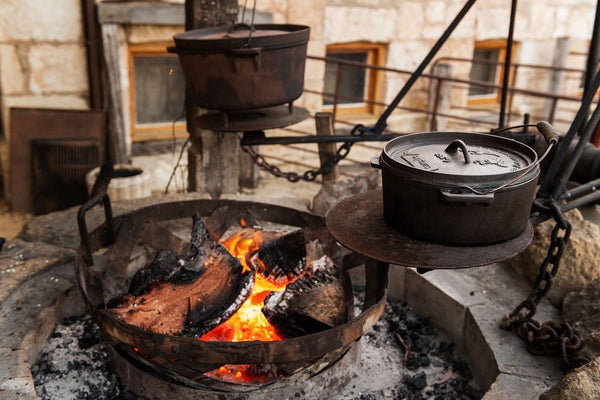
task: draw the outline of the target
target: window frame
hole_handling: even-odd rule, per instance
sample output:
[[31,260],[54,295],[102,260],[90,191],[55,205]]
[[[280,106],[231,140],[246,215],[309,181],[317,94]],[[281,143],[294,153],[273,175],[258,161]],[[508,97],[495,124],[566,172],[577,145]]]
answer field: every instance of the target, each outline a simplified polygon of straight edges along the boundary
[[[344,43],[327,44],[325,55],[332,54],[335,58],[335,54],[362,52],[367,52],[367,64],[379,66],[383,66],[386,47],[384,43],[352,42]],[[365,97],[369,102],[376,102],[380,98],[381,90],[381,83],[383,75],[379,69],[367,68]],[[363,103],[341,104],[337,104],[336,111],[337,115],[360,114],[374,114],[378,112],[379,106],[368,102]],[[333,109],[333,105],[322,105],[322,110],[331,112]]]
[[130,137],[133,142],[153,140],[169,139],[173,138],[173,129],[174,127],[175,138],[185,138],[188,136],[185,118],[179,120],[173,124],[173,121],[162,123],[138,125],[136,111],[136,86],[134,57],[157,57],[161,56],[166,57],[172,57],[173,55],[167,52],[166,48],[173,45],[173,42],[134,44],[128,46],[128,63],[129,85],[129,102],[130,130]]
[[[505,72],[505,67],[504,60],[506,56],[507,42],[505,39],[492,39],[490,40],[476,41],[474,44],[474,52],[477,50],[499,50],[498,58],[497,61],[501,63],[497,65],[498,71],[494,84],[502,85]],[[471,95],[467,94],[467,105],[481,105],[498,104],[501,100],[502,94],[500,89],[494,89],[495,94],[485,95]],[[511,64],[514,59],[515,52],[517,43],[513,42],[511,58]],[[514,74],[510,74],[510,79],[509,86],[513,84]]]

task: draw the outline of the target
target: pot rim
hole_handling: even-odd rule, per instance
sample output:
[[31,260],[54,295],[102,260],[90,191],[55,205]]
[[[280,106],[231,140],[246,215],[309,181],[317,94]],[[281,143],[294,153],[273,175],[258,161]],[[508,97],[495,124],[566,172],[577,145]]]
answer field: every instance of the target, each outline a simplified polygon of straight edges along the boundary
[[[468,184],[476,188],[487,188],[501,185],[520,177],[506,187],[514,187],[537,178],[540,171],[537,153],[530,147],[513,139],[482,133],[458,132],[422,132],[409,134],[395,138],[386,143],[381,153],[380,158],[382,169],[404,178],[433,186],[453,187]],[[499,149],[518,155],[528,162],[526,166],[509,172],[501,173],[471,175],[428,171],[410,166],[399,162],[391,155],[391,151],[401,144],[415,143],[428,144],[439,143],[440,139],[445,139],[444,144],[449,143],[456,139],[468,140],[470,144]]]
[[[262,48],[266,50],[272,50],[281,48],[294,47],[308,43],[310,32],[310,27],[305,25],[285,24],[258,24],[254,26],[255,31],[252,35],[249,43],[248,37],[227,37],[206,39],[208,35],[225,34],[230,30],[232,26],[226,25],[191,30],[178,33],[173,36],[176,51],[183,50],[190,50],[200,52],[219,53],[242,48]],[[281,33],[265,35],[260,36],[260,31],[284,31]]]

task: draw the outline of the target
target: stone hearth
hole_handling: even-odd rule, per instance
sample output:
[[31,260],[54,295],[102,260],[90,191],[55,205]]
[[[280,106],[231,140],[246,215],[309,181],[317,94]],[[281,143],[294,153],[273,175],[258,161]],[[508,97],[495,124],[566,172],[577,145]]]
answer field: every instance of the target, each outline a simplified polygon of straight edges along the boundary
[[[485,392],[484,399],[512,398],[534,399],[557,382],[562,375],[556,359],[534,356],[526,352],[522,343],[514,334],[501,330],[498,326],[504,313],[512,308],[527,295],[530,287],[504,264],[495,264],[486,267],[449,271],[439,270],[420,275],[414,270],[396,266],[391,266],[388,296],[402,299],[439,329],[445,331],[469,360],[476,379]],[[30,368],[37,359],[42,346],[58,321],[67,316],[85,313],[73,276],[75,250],[79,244],[76,220],[76,208],[63,211],[34,218],[16,239],[8,240],[0,253],[0,355],[0,398],[35,399],[35,393]],[[153,203],[199,198],[198,194],[190,194],[138,200],[114,202],[113,207],[115,216]],[[542,303],[537,314],[538,320],[558,319],[556,312],[548,303]],[[103,219],[102,210],[92,210],[88,215],[90,230]],[[290,200],[280,203],[290,208]],[[296,207],[306,210],[305,206],[297,203]],[[264,198],[244,200],[269,201]]]

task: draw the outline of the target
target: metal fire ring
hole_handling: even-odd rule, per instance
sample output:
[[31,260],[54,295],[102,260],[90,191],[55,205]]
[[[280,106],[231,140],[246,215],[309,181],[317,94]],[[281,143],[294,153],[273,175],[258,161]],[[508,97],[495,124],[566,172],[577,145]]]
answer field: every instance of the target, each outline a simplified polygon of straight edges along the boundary
[[525,249],[531,242],[533,238],[533,226],[529,224],[524,232],[515,238],[498,244],[475,246],[448,246],[416,240],[400,233],[386,224],[383,215],[383,202],[381,190],[374,190],[344,199],[331,209],[326,218],[327,227],[333,237],[344,246],[351,250],[376,260],[401,266],[431,269],[452,269],[483,266],[504,260],[516,255]]

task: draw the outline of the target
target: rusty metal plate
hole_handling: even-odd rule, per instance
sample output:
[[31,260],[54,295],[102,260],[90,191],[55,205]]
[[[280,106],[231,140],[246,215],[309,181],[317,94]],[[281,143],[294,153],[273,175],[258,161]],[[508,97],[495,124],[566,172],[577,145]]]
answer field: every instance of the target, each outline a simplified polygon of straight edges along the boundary
[[30,213],[35,211],[33,195],[33,183],[36,178],[33,174],[32,161],[32,139],[40,139],[68,138],[73,139],[92,138],[97,140],[101,147],[101,160],[103,159],[104,149],[104,113],[101,111],[13,108],[10,111],[10,173],[9,180],[11,211]]
[[286,105],[259,109],[230,112],[213,112],[199,116],[196,120],[196,123],[199,128],[219,132],[237,132],[258,131],[271,129],[282,128],[302,121],[308,118],[310,114],[306,109],[298,107],[290,107]]
[[384,220],[383,211],[383,202],[381,190],[375,190],[344,199],[337,204],[326,216],[326,224],[332,236],[344,246],[351,250],[376,260],[402,266],[432,269],[451,269],[484,266],[507,259],[516,255],[525,249],[531,242],[533,238],[533,226],[529,224],[524,232],[515,238],[498,244],[475,246],[454,246],[442,245],[416,240],[402,234],[387,225]]

